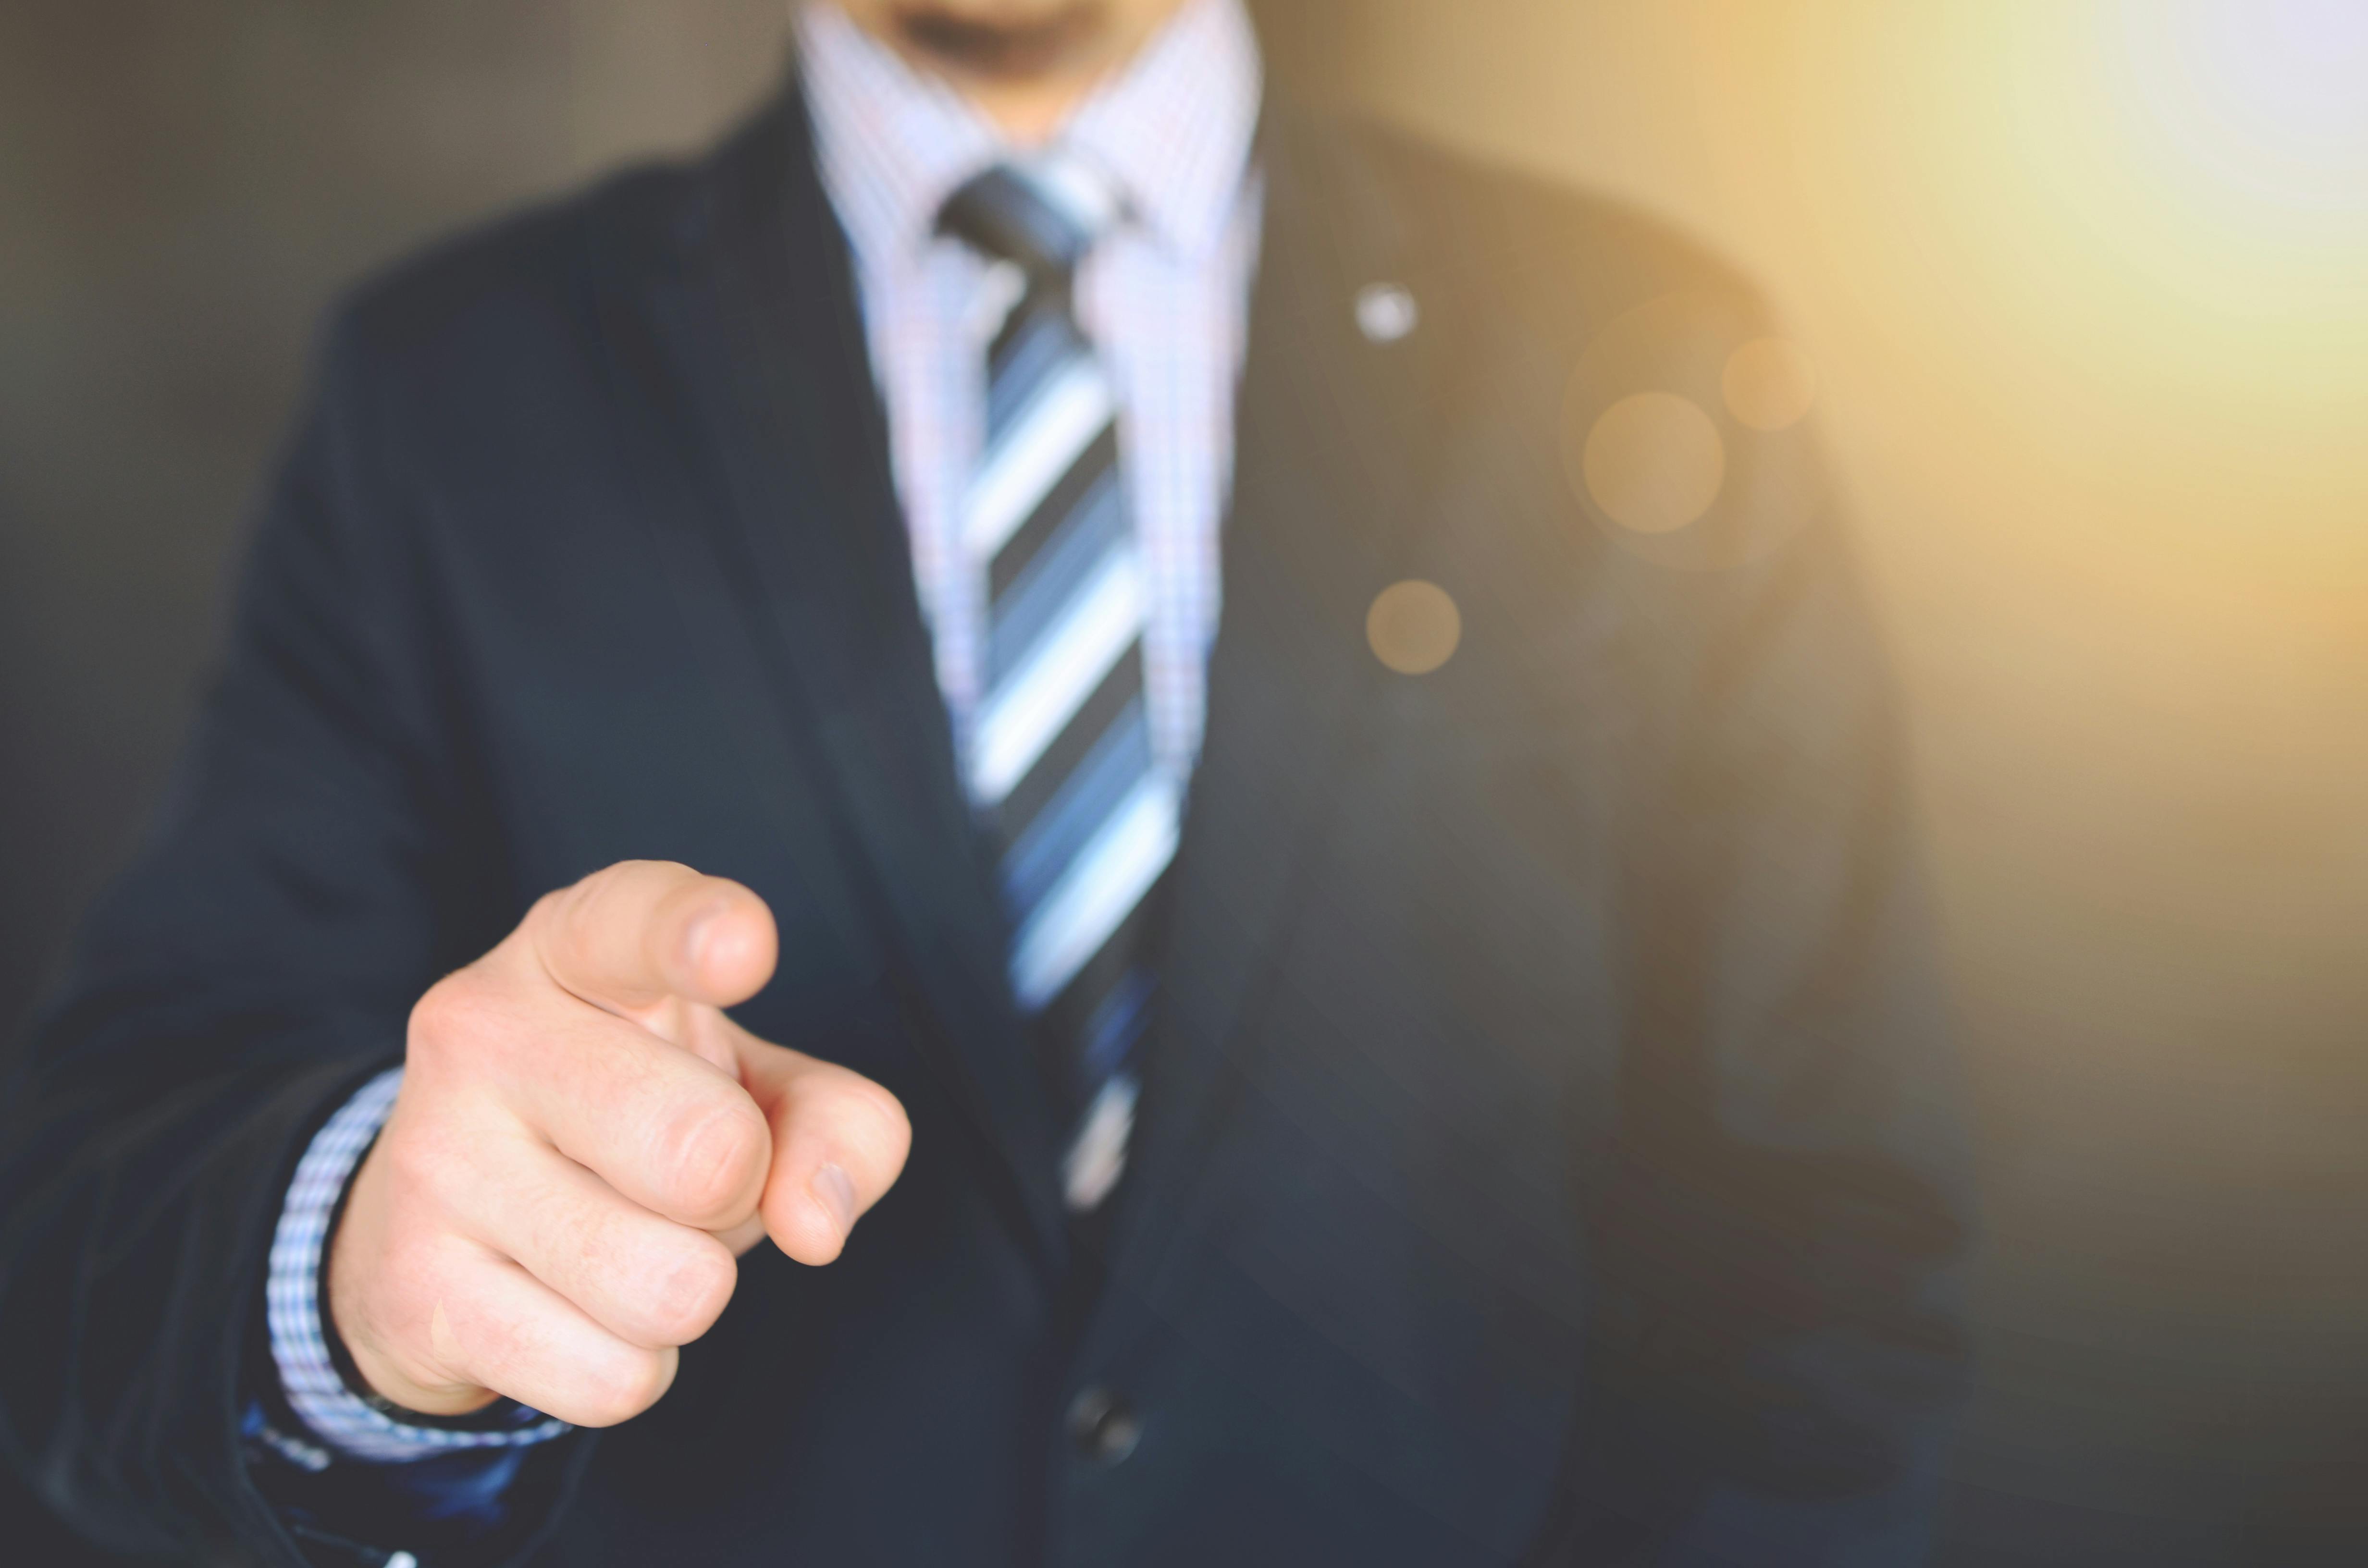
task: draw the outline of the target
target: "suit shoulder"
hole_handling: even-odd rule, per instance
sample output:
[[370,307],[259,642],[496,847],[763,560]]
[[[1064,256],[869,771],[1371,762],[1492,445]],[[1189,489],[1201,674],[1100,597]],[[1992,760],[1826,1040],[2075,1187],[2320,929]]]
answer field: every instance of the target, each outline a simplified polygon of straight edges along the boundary
[[1545,301],[1559,301],[1593,321],[1679,291],[1716,294],[1759,305],[1759,290],[1744,272],[1705,242],[1669,219],[1630,201],[1448,146],[1398,127],[1360,120],[1348,129],[1417,233],[1421,248],[1458,272],[1471,288],[1489,290],[1530,316]]
[[577,190],[539,201],[436,240],[357,284],[333,307],[326,335],[332,359],[361,359],[383,371],[401,366],[451,365],[516,348],[520,331],[586,326],[595,269],[643,269],[661,265],[695,204],[695,171],[686,165],[649,164],[616,172]]

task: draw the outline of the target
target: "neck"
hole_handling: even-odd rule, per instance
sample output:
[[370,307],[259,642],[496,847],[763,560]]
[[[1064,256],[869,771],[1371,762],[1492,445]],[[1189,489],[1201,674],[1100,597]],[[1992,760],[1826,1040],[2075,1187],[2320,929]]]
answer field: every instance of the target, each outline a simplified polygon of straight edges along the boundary
[[1033,148],[1046,143],[1108,73],[1107,67],[1071,78],[1015,84],[990,80],[968,81],[948,74],[968,101],[1016,146]]

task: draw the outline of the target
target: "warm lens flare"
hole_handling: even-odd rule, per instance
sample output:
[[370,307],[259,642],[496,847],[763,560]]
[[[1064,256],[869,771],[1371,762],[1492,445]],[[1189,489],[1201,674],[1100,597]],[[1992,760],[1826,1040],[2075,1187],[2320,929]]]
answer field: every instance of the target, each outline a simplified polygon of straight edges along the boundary
[[1602,511],[1623,528],[1646,535],[1671,533],[1700,519],[1716,501],[1725,477],[1725,449],[1715,422],[1691,401],[1671,392],[1645,392],[1626,396],[1605,411],[1591,427],[1584,447],[1583,470],[1587,489]]
[[[1750,6],[1693,6],[1688,70],[1705,72],[1698,113],[1718,177],[1698,220],[1771,278],[1787,339],[1808,352],[1816,415],[1866,514],[1891,510],[1937,528],[1935,506],[1982,530],[2025,530],[2042,550],[2127,551],[2108,576],[2192,568],[2315,583],[2368,579],[2368,0],[1791,0]],[[1726,406],[1747,426],[1762,416],[1739,369]],[[1646,199],[1669,182],[1653,168],[1631,178]]]
[[1763,337],[1746,344],[1730,358],[1722,375],[1722,391],[1730,412],[1745,426],[1766,434],[1787,429],[1806,416],[1815,403],[1818,380],[1815,363],[1804,350],[1782,338]]

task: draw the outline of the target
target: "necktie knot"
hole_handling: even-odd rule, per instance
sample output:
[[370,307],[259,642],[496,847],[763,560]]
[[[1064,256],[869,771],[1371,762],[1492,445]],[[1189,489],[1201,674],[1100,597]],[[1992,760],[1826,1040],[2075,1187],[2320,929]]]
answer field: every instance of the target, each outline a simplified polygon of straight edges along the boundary
[[1049,161],[1028,167],[1000,163],[969,180],[949,198],[939,214],[939,228],[991,258],[1011,262],[1036,277],[1066,277],[1074,269],[1115,214],[1116,199],[1091,173],[1071,163]]

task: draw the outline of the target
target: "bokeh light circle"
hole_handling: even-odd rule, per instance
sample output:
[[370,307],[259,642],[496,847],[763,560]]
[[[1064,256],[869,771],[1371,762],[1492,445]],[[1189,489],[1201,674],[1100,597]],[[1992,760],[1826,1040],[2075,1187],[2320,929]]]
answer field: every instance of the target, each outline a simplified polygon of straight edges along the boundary
[[1383,665],[1399,674],[1417,676],[1431,673],[1448,662],[1461,642],[1462,619],[1454,599],[1437,585],[1422,580],[1406,580],[1385,588],[1372,603],[1366,621],[1367,637],[1374,653]]
[[1603,512],[1622,527],[1641,534],[1665,534],[1682,528],[1702,517],[1716,500],[1725,477],[1725,449],[1715,422],[1690,399],[1667,392],[1644,392],[1619,400],[1596,419],[1585,444],[1583,468],[1588,491]]
[[[1581,350],[1564,386],[1556,432],[1559,455],[1579,517],[1623,554],[1679,572],[1719,572],[1765,559],[1829,510],[1830,498],[1804,417],[1768,431],[1738,418],[1736,403],[1771,423],[1789,417],[1801,401],[1802,365],[1776,348],[1742,351],[1784,339],[1760,301],[1740,290],[1698,289],[1659,295],[1600,323]],[[1806,378],[1813,398],[1821,377]]]
[[1743,345],[1728,360],[1722,374],[1722,391],[1727,408],[1739,422],[1755,430],[1770,434],[1791,427],[1810,414],[1820,382],[1815,361],[1797,346],[1781,337],[1762,337]]

